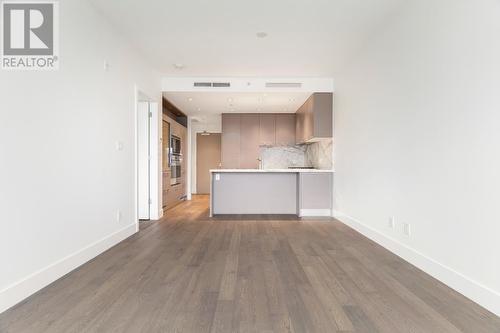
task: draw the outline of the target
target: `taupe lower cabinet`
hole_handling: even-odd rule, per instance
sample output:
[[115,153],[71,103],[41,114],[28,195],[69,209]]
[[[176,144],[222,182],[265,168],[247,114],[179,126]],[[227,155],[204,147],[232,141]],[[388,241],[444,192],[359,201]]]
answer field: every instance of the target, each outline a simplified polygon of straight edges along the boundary
[[222,114],[222,168],[231,169],[236,169],[240,168],[249,169],[254,169],[259,167],[259,162],[260,146],[290,145],[294,145],[296,140],[295,135],[296,131],[295,118],[295,114]]
[[297,119],[296,124],[296,142],[299,144],[309,142],[313,142],[318,139],[325,138],[331,138],[333,134],[332,128],[333,116],[333,93],[313,93],[299,109],[296,114]]

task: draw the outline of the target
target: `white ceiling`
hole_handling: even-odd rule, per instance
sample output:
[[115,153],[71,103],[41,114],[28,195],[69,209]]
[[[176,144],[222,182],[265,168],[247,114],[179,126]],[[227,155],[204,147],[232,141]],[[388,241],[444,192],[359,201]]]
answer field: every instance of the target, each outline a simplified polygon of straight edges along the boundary
[[[239,0],[140,0],[90,0],[138,49],[147,60],[158,70],[167,76],[321,76],[333,76],[349,58],[377,29],[404,1],[400,0]],[[257,38],[255,33],[264,31],[269,35],[265,38]],[[184,64],[185,68],[181,70],[174,68],[175,63]]]
[[199,115],[215,115],[223,113],[294,113],[305,101],[312,94],[308,92],[293,92],[283,93],[279,92],[269,93],[234,93],[212,92],[164,92],[163,96],[185,113],[192,116]]

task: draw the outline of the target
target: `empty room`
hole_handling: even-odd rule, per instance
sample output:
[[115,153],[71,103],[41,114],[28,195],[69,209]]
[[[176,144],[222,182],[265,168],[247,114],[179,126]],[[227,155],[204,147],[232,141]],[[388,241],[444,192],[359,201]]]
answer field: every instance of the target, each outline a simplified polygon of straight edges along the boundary
[[0,0],[0,227],[0,333],[140,332],[211,333],[261,332],[500,333],[500,13],[500,0],[276,0],[272,1],[134,0]]

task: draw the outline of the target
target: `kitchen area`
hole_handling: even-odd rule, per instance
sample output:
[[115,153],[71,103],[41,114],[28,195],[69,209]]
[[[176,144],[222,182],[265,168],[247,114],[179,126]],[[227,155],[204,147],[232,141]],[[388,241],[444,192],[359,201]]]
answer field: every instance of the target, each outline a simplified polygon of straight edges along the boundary
[[210,216],[249,214],[277,214],[296,215],[300,217],[315,216],[332,216],[333,160],[333,93],[313,93],[295,113],[280,113],[276,114],[262,113],[240,114],[222,113],[222,168],[210,170],[211,179]]
[[[328,217],[332,216],[333,196],[333,92],[320,92],[296,94],[260,93],[227,94],[211,93],[164,93],[163,137],[169,139],[163,141],[163,210],[168,210],[187,198],[188,192],[195,196],[207,198],[209,214],[212,218],[223,215],[292,215],[298,217]],[[191,163],[189,175],[187,163]]]

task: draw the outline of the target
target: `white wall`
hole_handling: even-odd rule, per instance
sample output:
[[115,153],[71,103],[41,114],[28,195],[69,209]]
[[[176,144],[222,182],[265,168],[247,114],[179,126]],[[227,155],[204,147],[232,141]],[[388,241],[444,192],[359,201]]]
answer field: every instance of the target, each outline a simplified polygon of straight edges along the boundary
[[[0,312],[136,231],[134,182],[135,174],[134,140],[135,122],[135,86],[159,103],[161,97],[160,78],[150,68],[143,66],[142,61],[128,45],[86,1],[66,0],[60,3],[60,70],[53,72],[0,72],[0,210]],[[122,141],[124,146],[122,152],[116,149],[116,141]],[[104,71],[104,60],[110,63],[109,72]],[[117,221],[117,210],[121,210],[121,221]]]
[[196,156],[197,152],[196,147],[196,143],[197,133],[200,133],[204,131],[207,131],[211,133],[222,133],[222,118],[220,114],[218,115],[209,115],[197,117],[194,117],[196,119],[201,119],[197,122],[193,122],[193,116],[191,119],[191,126],[189,131],[191,138],[190,142],[191,146],[190,151],[190,157],[191,155],[190,163],[191,167],[190,172],[191,178],[190,187],[191,193],[195,194],[197,193],[196,189],[197,185],[196,180],[197,169],[196,167],[197,163]]
[[[337,214],[341,219],[494,312],[500,314],[500,185],[500,0],[414,0],[376,32],[356,59],[336,76],[335,131],[335,190]],[[402,222],[411,223],[411,237],[404,237],[401,231]],[[388,226],[389,216],[396,216],[397,228],[392,231]]]

